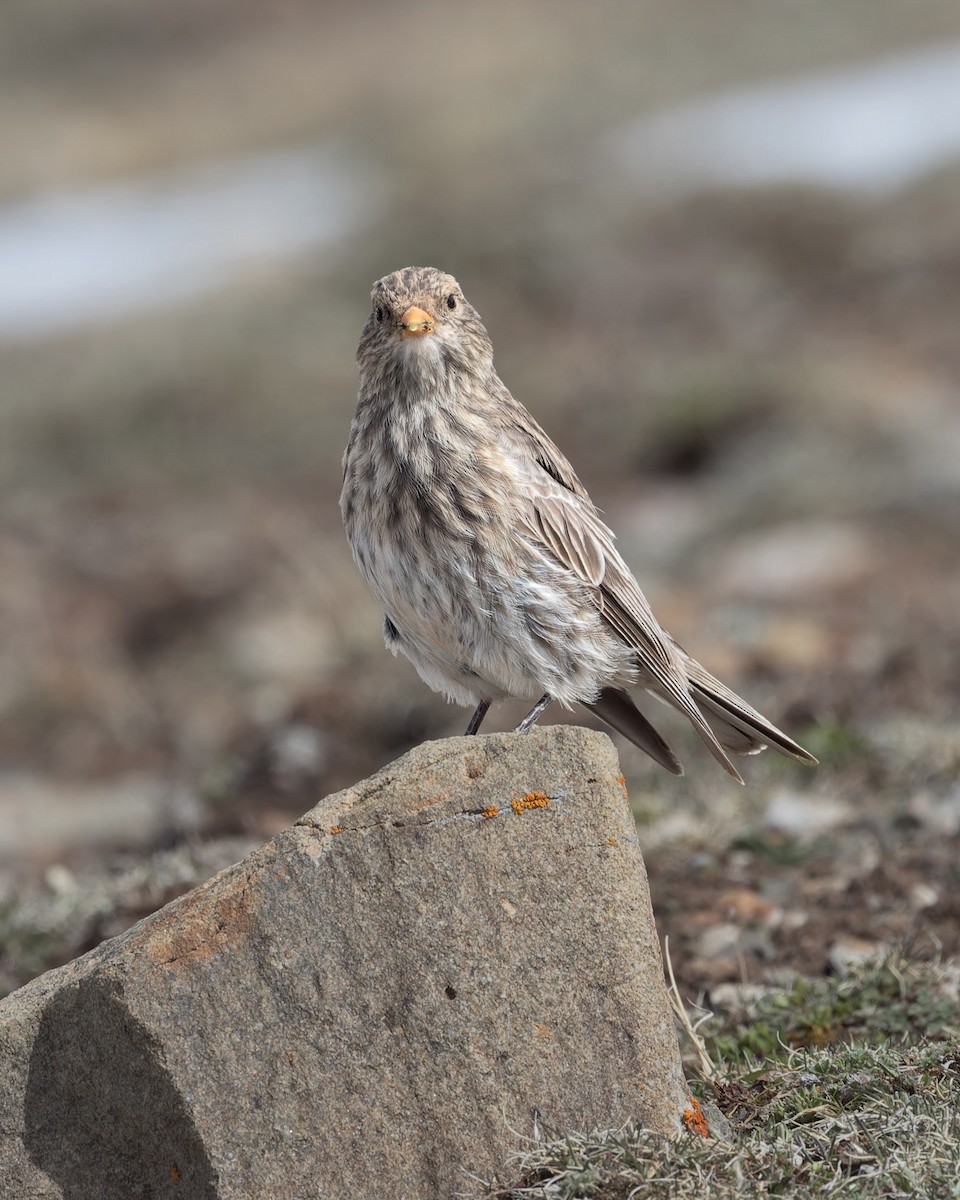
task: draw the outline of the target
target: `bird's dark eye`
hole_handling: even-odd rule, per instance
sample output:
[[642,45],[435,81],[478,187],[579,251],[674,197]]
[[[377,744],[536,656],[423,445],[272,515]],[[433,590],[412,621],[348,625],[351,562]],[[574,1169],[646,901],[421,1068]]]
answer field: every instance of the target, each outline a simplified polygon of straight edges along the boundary
[[383,321],[385,315],[385,311],[382,305],[378,305],[375,309],[375,318],[378,323]]
[[446,304],[448,309],[452,310],[456,309],[457,305],[457,297],[453,294],[449,294],[446,299]]

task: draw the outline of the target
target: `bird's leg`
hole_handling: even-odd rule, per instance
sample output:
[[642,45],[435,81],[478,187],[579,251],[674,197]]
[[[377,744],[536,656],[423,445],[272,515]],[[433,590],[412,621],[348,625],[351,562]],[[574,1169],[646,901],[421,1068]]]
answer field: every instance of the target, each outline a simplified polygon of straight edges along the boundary
[[481,700],[471,718],[465,731],[465,736],[476,734],[491,704],[491,700]]
[[553,701],[553,697],[548,693],[543,695],[531,710],[516,727],[515,732],[526,732],[532,727],[547,708]]

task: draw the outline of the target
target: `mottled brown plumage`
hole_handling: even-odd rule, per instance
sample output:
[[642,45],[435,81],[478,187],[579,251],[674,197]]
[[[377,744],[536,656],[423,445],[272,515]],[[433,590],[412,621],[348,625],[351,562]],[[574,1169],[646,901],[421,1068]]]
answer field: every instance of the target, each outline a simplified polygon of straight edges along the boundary
[[634,704],[626,688],[642,687],[684,713],[713,755],[734,778],[741,779],[726,753],[755,753],[768,745],[803,762],[816,760],[711,675],[662,630],[633,576],[614,546],[614,539],[569,463],[495,373],[490,337],[453,277],[432,268],[406,268],[376,282],[358,349],[359,399],[345,455],[341,511],[356,561],[385,614],[384,635],[389,649],[406,654],[427,684],[459,704],[478,706],[468,732],[476,732],[489,703],[512,696],[541,701],[520,728],[527,728],[551,700],[584,704],[676,775],[683,771],[671,750]]

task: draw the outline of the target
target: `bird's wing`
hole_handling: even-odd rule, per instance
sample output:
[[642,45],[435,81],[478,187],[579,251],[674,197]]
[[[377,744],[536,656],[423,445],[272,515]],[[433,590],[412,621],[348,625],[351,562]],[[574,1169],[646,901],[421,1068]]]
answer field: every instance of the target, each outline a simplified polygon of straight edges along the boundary
[[528,527],[552,552],[557,559],[572,570],[580,579],[596,588],[600,588],[607,572],[607,556],[613,549],[611,533],[597,519],[595,528],[591,527],[588,510],[584,513],[579,512],[586,506],[578,497],[570,497],[576,502],[571,505],[563,493],[551,492],[530,493],[523,518]]
[[679,709],[688,718],[714,757],[735,778],[742,781],[689,692],[682,658],[657,621],[636,580],[614,546],[614,535],[603,521],[568,461],[526,411],[521,409],[523,420],[511,426],[510,437],[517,460],[527,477],[521,518],[527,533],[592,589],[592,597],[601,615],[623,642],[635,651],[643,683]]
[[507,413],[507,421],[502,430],[506,448],[524,459],[532,458],[561,487],[589,501],[589,495],[567,459],[542,428],[522,405],[500,384],[502,391],[498,396],[498,406]]

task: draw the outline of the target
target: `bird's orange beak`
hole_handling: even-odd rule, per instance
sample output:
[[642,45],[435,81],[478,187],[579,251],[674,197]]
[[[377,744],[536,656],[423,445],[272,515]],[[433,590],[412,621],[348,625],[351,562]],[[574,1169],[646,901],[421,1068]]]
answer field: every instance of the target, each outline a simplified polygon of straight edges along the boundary
[[424,310],[415,306],[410,306],[400,319],[401,332],[403,336],[420,336],[434,332],[436,322],[434,317]]

